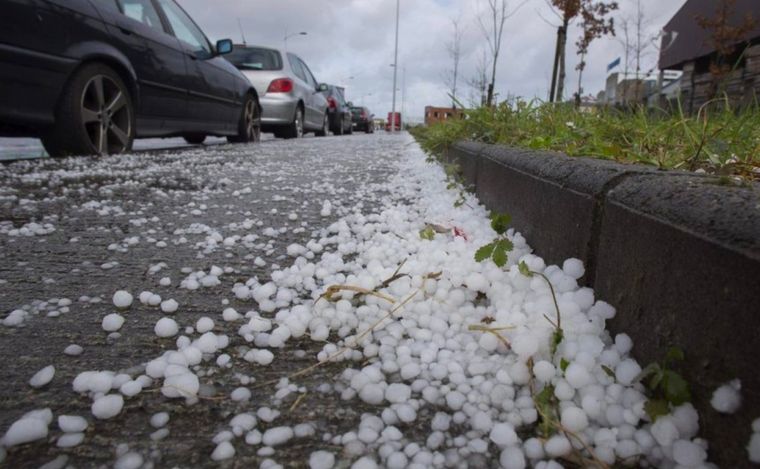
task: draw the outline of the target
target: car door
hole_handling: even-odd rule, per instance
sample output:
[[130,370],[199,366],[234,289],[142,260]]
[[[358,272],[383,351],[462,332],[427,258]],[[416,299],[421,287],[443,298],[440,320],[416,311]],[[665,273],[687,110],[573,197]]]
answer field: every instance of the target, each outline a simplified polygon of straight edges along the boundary
[[100,13],[109,30],[114,45],[127,56],[135,70],[137,76],[140,92],[138,114],[138,133],[144,136],[166,134],[176,130],[176,122],[184,117],[187,111],[187,91],[184,83],[186,72],[184,53],[177,39],[167,33],[166,27],[152,0],[96,0]]
[[303,100],[304,104],[304,116],[303,116],[305,127],[314,128],[315,126],[313,114],[310,101],[313,90],[307,79],[307,75],[301,65],[301,62],[298,57],[291,53],[287,53],[287,56],[290,67],[294,75],[294,88],[296,92],[294,94]]
[[299,57],[298,59],[306,77],[310,93],[307,106],[310,108],[315,128],[322,128],[324,116],[327,108],[327,100],[323,93],[319,92],[318,89],[319,85],[307,65]]
[[218,128],[231,127],[239,115],[241,102],[235,91],[234,77],[229,71],[223,58],[217,56],[208,39],[182,8],[172,0],[156,0],[161,9],[174,35],[179,41],[185,53],[188,68],[187,85],[189,92],[189,101],[188,116],[200,123]]

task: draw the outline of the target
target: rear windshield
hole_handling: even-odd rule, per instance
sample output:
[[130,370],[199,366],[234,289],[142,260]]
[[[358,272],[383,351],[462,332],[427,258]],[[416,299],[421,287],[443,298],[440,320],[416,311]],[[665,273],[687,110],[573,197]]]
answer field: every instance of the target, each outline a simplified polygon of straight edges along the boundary
[[224,57],[238,68],[246,70],[254,70],[273,71],[282,69],[282,59],[279,52],[271,49],[255,48],[236,46],[231,53]]
[[351,110],[354,115],[358,116],[362,113],[363,109],[364,108],[358,107],[352,107]]

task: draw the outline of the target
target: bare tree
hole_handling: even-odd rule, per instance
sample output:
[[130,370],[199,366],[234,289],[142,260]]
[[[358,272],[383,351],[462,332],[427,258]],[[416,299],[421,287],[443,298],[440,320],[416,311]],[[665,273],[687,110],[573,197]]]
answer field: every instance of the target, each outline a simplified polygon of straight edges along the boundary
[[642,100],[641,91],[641,78],[642,62],[646,57],[654,45],[654,41],[660,35],[648,36],[646,31],[649,25],[649,21],[646,16],[642,6],[641,0],[636,0],[636,9],[634,15],[619,19],[619,28],[622,32],[618,40],[623,47],[625,64],[624,65],[623,104],[627,104],[629,97],[628,86],[629,82],[628,78],[630,68],[635,70],[633,101],[638,104]]
[[488,74],[489,64],[488,51],[483,48],[481,55],[478,59],[476,65],[476,72],[474,76],[467,80],[467,83],[470,88],[470,104],[474,106],[485,106],[487,101]]
[[[613,22],[612,18],[607,18],[610,12],[619,8],[616,1],[591,0],[545,0],[562,24],[558,25],[557,43],[555,61],[555,68],[553,72],[553,83],[556,82],[556,95],[553,86],[549,101],[561,101],[563,96],[566,77],[565,62],[568,29],[573,20],[580,16],[582,20],[582,34],[576,43],[579,55],[583,57],[587,54],[590,43],[595,39],[605,34],[614,33]],[[582,59],[578,67],[579,71],[585,67],[585,61]]]
[[491,106],[494,104],[494,89],[495,85],[498,60],[500,54],[504,28],[507,19],[516,13],[528,0],[525,0],[512,10],[509,9],[509,0],[486,0],[487,7],[485,12],[476,19],[487,42],[491,57],[491,76],[488,85],[486,105]]
[[452,29],[451,41],[446,42],[445,46],[451,63],[451,68],[444,73],[444,81],[448,89],[449,95],[452,100],[452,108],[457,108],[457,96],[459,71],[461,56],[461,46],[463,33],[458,19],[451,19]]

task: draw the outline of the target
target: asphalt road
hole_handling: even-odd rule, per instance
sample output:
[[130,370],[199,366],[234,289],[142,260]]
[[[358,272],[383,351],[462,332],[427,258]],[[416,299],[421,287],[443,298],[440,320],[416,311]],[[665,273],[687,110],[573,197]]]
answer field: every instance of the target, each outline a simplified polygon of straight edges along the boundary
[[[307,340],[287,345],[268,368],[248,364],[235,354],[240,323],[222,322],[221,311],[230,305],[242,313],[254,308],[253,300],[239,301],[231,291],[233,284],[255,276],[265,282],[274,263],[287,267],[293,259],[285,254],[290,242],[304,243],[340,216],[356,208],[368,214],[383,196],[372,184],[390,176],[408,137],[385,135],[356,135],[290,141],[272,140],[256,145],[222,145],[112,157],[26,160],[0,166],[0,320],[19,307],[30,313],[22,327],[0,327],[0,435],[19,417],[32,409],[49,408],[56,414],[82,415],[91,422],[82,445],[69,449],[56,448],[55,440],[61,433],[54,422],[47,440],[9,449],[4,464],[8,468],[37,467],[58,457],[75,467],[111,466],[124,444],[144,457],[149,467],[220,467],[209,459],[214,447],[213,436],[228,426],[230,416],[272,404],[274,388],[254,388],[250,403],[235,403],[226,398],[241,383],[235,373],[222,371],[203,378],[205,398],[193,406],[164,398],[155,386],[126,401],[124,412],[112,420],[96,421],[90,411],[91,400],[72,391],[72,379],[85,370],[140,371],[143,364],[174,345],[174,339],[159,339],[152,330],[162,313],[137,301],[138,292],[148,290],[178,301],[181,308],[173,315],[182,328],[207,315],[216,320],[215,334],[227,334],[233,342],[228,349],[237,371],[247,368],[259,383],[314,363],[320,346]],[[360,400],[344,407],[336,393],[324,395],[310,386],[333,380],[346,367],[339,364],[321,369],[298,383],[309,391],[291,412],[294,394],[283,400],[278,425],[312,422],[317,429],[316,435],[291,441],[273,457],[287,467],[300,467],[321,442],[322,432],[341,433],[355,428],[363,409]],[[117,338],[101,329],[101,318],[115,311],[111,298],[118,289],[127,289],[136,296]],[[227,270],[219,285],[193,291],[178,288],[187,271],[209,270],[214,265]],[[237,457],[221,467],[257,467],[264,457],[257,455],[258,446],[237,445]],[[163,411],[170,412],[169,436],[159,441],[151,441],[150,415]],[[57,370],[51,384],[35,390],[27,382],[36,371],[52,363]],[[34,222],[55,230],[34,236],[14,236],[14,230]],[[239,236],[237,243],[211,245],[207,239],[216,232],[224,238]],[[81,356],[67,356],[62,351],[74,342],[85,349]],[[326,199],[334,206],[329,217],[319,214]],[[152,275],[150,267],[163,262],[167,267]],[[159,286],[160,277],[171,277],[171,286]],[[267,264],[259,267],[252,261],[260,256]]]

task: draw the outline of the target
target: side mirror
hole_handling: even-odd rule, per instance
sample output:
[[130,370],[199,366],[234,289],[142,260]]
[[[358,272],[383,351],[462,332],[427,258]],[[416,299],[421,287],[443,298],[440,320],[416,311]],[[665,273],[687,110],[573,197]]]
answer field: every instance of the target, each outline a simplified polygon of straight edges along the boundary
[[324,92],[328,91],[328,86],[329,85],[322,83],[318,85],[317,90],[319,92]]
[[347,102],[347,106],[351,107],[355,107],[354,106],[353,102],[349,102],[351,101]]
[[223,39],[216,42],[216,49],[217,55],[224,55],[228,54],[232,52],[234,47],[232,40],[228,39]]

